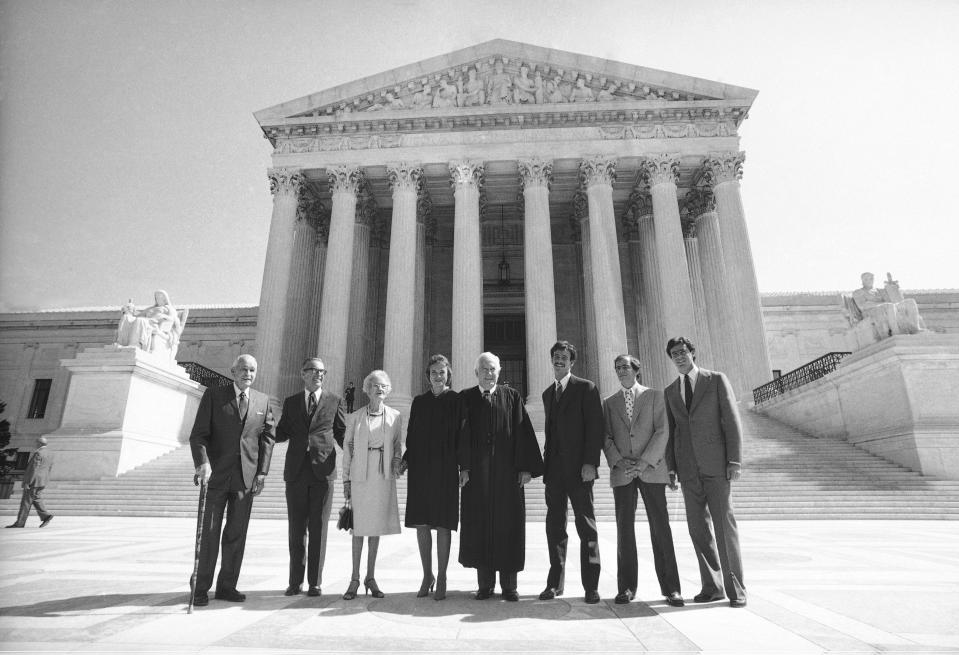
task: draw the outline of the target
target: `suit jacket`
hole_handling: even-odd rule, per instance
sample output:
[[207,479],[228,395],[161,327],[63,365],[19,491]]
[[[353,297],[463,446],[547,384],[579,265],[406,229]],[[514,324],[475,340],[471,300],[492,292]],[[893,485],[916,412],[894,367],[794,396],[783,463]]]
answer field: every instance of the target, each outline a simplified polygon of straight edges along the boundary
[[[343,450],[343,476],[345,481],[365,481],[367,477],[367,463],[368,437],[365,431],[360,430],[361,423],[366,420],[367,405],[348,415]],[[392,479],[392,464],[397,464],[401,461],[402,439],[401,433],[402,423],[400,412],[384,404],[384,420],[386,427],[383,449],[384,474],[387,479]]]
[[548,484],[563,481],[570,483],[582,482],[581,471],[584,463],[598,467],[605,434],[602,405],[598,389],[593,382],[572,375],[557,406],[554,400],[555,381],[542,394],[546,414],[545,429],[546,434],[544,454],[545,465],[544,482]]
[[312,417],[308,414],[305,396],[305,391],[301,391],[285,399],[280,420],[277,426],[276,442],[289,441],[284,470],[284,480],[288,482],[295,480],[301,468],[304,458],[308,457],[314,474],[319,480],[336,478],[336,454],[334,443],[343,446],[345,427],[345,404],[339,396],[326,390],[322,391],[319,402]]
[[234,386],[230,385],[207,388],[201,399],[190,438],[191,449],[195,467],[208,462],[212,468],[212,476],[209,482],[210,487],[226,487],[226,479],[239,456],[245,489],[251,489],[255,475],[268,474],[274,443],[274,421],[267,395],[252,389],[248,389],[249,399],[246,421],[240,419]]
[[734,393],[728,380],[723,373],[699,368],[699,374],[694,391],[690,412],[686,410],[680,391],[681,377],[666,387],[665,394],[667,417],[669,428],[669,441],[666,451],[667,466],[678,473],[680,480],[698,475],[725,477],[728,462],[742,462],[742,430]]
[[46,446],[41,446],[30,456],[27,467],[24,474],[22,486],[26,487],[43,488],[48,484],[53,462],[53,457],[47,450]]
[[[632,422],[627,417],[625,400],[621,389],[607,397],[603,403],[606,432],[604,446],[605,455],[610,468],[610,483],[611,487],[622,486],[632,481],[626,475],[626,465],[618,466],[624,457],[639,460],[640,480],[649,483],[668,483],[668,471],[665,455],[668,438],[664,398],[662,392],[640,385],[638,394],[634,401]],[[644,469],[646,465],[655,466],[654,470],[646,474]]]

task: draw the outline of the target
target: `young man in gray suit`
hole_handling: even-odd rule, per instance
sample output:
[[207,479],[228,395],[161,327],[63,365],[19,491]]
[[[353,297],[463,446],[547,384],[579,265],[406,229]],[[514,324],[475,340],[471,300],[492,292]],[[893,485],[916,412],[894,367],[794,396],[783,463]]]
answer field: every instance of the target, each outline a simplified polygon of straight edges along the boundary
[[664,390],[670,437],[665,454],[671,477],[678,475],[683,490],[688,528],[698,558],[703,590],[694,598],[694,602],[712,602],[728,597],[730,607],[746,607],[746,598],[737,525],[731,502],[731,482],[740,479],[742,464],[742,430],[735,398],[730,384],[724,373],[698,368],[695,363],[695,347],[686,337],[670,338],[665,350],[681,375]]
[[53,461],[52,457],[47,450],[47,439],[41,435],[37,440],[37,449],[30,457],[22,482],[23,492],[17,520],[6,528],[23,528],[29,515],[31,506],[35,508],[41,521],[40,527],[46,527],[55,516],[46,510],[42,498],[42,491],[48,483]]

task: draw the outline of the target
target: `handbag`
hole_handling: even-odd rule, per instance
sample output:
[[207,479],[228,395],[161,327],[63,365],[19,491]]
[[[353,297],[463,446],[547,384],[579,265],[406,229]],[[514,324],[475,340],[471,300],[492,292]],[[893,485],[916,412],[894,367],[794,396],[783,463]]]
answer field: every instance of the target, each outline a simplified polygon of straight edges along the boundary
[[339,511],[339,517],[337,523],[337,528],[341,530],[348,531],[353,530],[353,510],[350,503],[346,503]]

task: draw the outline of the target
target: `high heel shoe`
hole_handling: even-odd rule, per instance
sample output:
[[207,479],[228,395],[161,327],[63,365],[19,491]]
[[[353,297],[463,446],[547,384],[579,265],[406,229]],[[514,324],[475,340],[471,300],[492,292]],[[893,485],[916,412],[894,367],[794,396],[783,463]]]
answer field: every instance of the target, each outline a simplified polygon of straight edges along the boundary
[[374,578],[373,577],[369,577],[364,580],[364,585],[366,593],[370,594],[375,598],[384,598],[385,594],[380,590]]
[[429,595],[433,590],[435,585],[436,579],[431,573],[428,578],[424,577],[420,588],[417,593],[417,597],[425,597]]
[[439,575],[436,581],[435,587],[434,600],[444,600],[446,597],[446,593],[447,581],[445,575]]
[[350,583],[347,590],[342,597],[345,600],[352,600],[356,598],[357,593],[359,585],[359,579],[351,579]]

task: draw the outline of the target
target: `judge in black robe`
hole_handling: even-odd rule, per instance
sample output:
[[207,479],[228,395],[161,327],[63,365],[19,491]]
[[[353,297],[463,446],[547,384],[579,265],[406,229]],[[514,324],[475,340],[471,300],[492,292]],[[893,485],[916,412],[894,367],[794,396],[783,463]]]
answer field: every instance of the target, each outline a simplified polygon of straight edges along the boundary
[[479,588],[475,598],[482,600],[492,596],[496,571],[500,571],[500,583],[504,599],[517,601],[517,572],[525,568],[525,483],[543,474],[543,461],[533,428],[520,395],[516,390],[496,384],[500,370],[499,358],[491,353],[484,353],[478,358],[475,371],[479,385],[460,392],[463,418],[458,455],[462,481],[459,562],[465,567],[476,568]]

